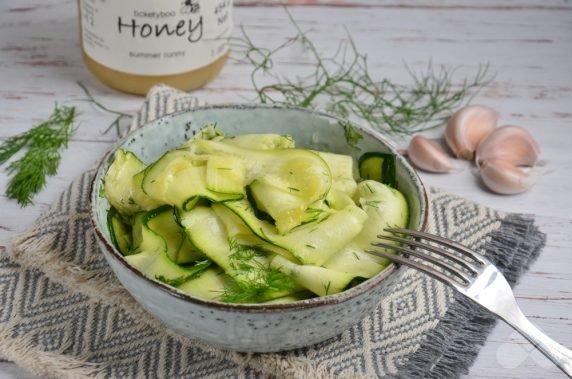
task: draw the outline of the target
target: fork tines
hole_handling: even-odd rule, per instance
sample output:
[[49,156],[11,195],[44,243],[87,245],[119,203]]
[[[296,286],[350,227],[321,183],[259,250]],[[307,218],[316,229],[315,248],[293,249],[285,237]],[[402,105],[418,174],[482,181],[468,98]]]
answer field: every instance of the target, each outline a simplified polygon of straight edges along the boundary
[[[436,236],[422,232],[396,228],[385,228],[390,235],[377,236],[387,242],[378,242],[371,244],[384,249],[365,250],[367,252],[415,268],[449,285],[465,296],[501,318],[528,339],[535,346],[550,359],[567,375],[572,379],[572,352],[545,335],[528,321],[518,306],[510,286],[503,274],[485,257],[470,249],[455,242]],[[392,249],[396,254],[389,253]]]
[[[383,230],[393,233],[393,235],[377,235],[381,239],[387,240],[387,242],[376,242],[371,245],[384,248],[384,250],[372,250],[367,252],[376,255],[381,256],[398,263],[413,267],[449,284],[464,285],[469,285],[487,263],[486,259],[481,255],[456,242],[422,232],[412,230],[396,228],[387,228]],[[388,253],[387,250],[391,250],[409,255],[409,257]],[[404,238],[397,235],[414,237],[418,239]],[[387,243],[390,241],[398,244]]]

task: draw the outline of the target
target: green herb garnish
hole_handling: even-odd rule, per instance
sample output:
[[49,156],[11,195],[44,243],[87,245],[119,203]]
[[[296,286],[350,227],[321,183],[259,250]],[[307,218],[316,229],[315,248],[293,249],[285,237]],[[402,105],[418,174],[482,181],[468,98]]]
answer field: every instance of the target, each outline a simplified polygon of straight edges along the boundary
[[76,107],[60,106],[56,104],[53,111],[48,120],[21,134],[6,139],[0,146],[0,165],[4,164],[17,153],[25,149],[27,150],[22,157],[9,163],[6,169],[10,178],[6,190],[6,194],[9,198],[14,199],[22,206],[26,206],[32,203],[32,198],[45,186],[47,176],[52,176],[56,174],[61,160],[61,153],[67,146],[76,129],[74,126],[76,114]]
[[374,189],[373,190],[369,183],[366,183],[366,187],[373,195],[376,191]]
[[300,225],[304,225],[318,220],[325,215],[325,210],[322,209],[309,207],[305,210],[305,214],[308,214],[307,218],[304,219]]
[[291,289],[294,285],[292,279],[275,268],[270,267],[269,264],[260,259],[260,257],[266,257],[270,254],[263,247],[239,244],[233,239],[229,239],[229,246],[232,253],[229,257],[231,267],[236,273],[230,282],[226,285],[225,289],[220,298],[223,302],[232,303],[236,303],[259,302],[264,300],[269,293]]
[[373,207],[374,208],[378,208],[379,204],[382,203],[383,203],[383,201],[377,200],[369,200],[371,201],[366,201],[364,205],[367,206]]
[[351,147],[358,148],[358,146],[357,145],[359,141],[363,139],[363,137],[356,129],[351,122],[347,121],[346,122],[340,123],[344,129],[344,134],[347,142]]
[[[346,39],[340,43],[334,56],[324,56],[291,16],[287,9],[286,12],[296,31],[295,35],[273,48],[260,47],[254,43],[242,26],[240,36],[230,40],[239,61],[246,61],[253,66],[250,76],[259,102],[264,103],[292,105],[311,109],[322,108],[332,114],[345,118],[354,117],[385,134],[410,135],[426,130],[442,126],[451,113],[493,78],[488,72],[488,65],[480,65],[474,75],[461,81],[454,80],[456,69],[443,66],[436,70],[431,63],[424,72],[416,73],[405,66],[413,83],[410,87],[400,85],[388,79],[376,80],[370,74],[366,55],[358,50],[348,31]],[[278,56],[294,44],[302,44],[308,54],[308,67],[312,67],[311,72],[291,78],[278,71],[275,62],[279,60]],[[348,142],[353,143],[357,142],[351,134]]]
[[268,252],[259,246],[255,246],[240,244],[233,238],[229,238],[229,245],[231,253],[229,257],[230,262],[230,266],[236,271],[248,271],[252,269],[255,263],[253,260],[257,257],[267,257]]
[[136,246],[130,245],[127,250],[124,254],[124,256],[134,255],[140,253],[141,251],[141,250],[140,246]]
[[233,279],[226,285],[225,289],[220,298],[222,302],[233,303],[247,303],[264,301],[266,294],[276,291],[283,291],[292,289],[294,285],[292,279],[285,275],[277,269],[263,266],[260,270],[255,271],[255,275],[239,280]]
[[323,284],[325,292],[325,295],[328,295],[331,285],[331,281],[329,281],[327,285]]

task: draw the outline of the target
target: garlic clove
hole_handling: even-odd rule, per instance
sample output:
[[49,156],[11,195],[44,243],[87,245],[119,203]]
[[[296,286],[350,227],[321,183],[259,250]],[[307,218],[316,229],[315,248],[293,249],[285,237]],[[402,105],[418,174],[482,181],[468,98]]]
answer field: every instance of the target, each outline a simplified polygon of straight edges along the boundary
[[457,157],[463,159],[472,160],[479,143],[496,128],[499,115],[494,109],[480,105],[466,106],[455,112],[448,122],[445,133],[445,138],[448,145]]
[[529,170],[528,172],[519,167],[514,165],[509,162],[500,160],[488,160],[483,163],[480,169],[481,178],[486,187],[492,191],[501,194],[510,195],[524,192],[531,188],[536,182],[537,176],[535,172]]
[[518,126],[509,125],[498,128],[487,137],[478,147],[476,157],[476,163],[478,167],[485,162],[491,160],[503,160],[515,166],[533,166],[537,163],[540,153],[540,149],[538,144],[527,130]]
[[409,144],[407,153],[409,159],[413,165],[422,170],[437,173],[444,173],[452,171],[454,168],[452,161],[438,145],[432,141],[420,135],[416,135],[411,140]]

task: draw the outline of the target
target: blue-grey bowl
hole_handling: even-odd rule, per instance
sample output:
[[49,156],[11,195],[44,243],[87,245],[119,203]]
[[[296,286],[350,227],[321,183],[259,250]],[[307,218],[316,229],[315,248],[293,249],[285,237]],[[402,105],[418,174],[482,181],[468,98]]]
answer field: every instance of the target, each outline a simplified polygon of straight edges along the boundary
[[[285,304],[258,305],[254,304],[229,304],[196,298],[146,276],[128,264],[110,241],[106,220],[109,204],[105,198],[98,196],[103,177],[117,148],[122,148],[133,152],[148,165],[168,150],[178,146],[206,124],[214,123],[228,135],[252,133],[268,133],[289,134],[295,139],[297,147],[349,154],[356,158],[366,151],[396,152],[379,134],[353,125],[355,131],[364,137],[353,146],[346,139],[348,122],[322,113],[299,109],[256,105],[203,107],[162,117],[137,130],[122,140],[109,152],[100,165],[93,183],[91,197],[93,223],[101,250],[119,280],[143,308],[169,328],[185,336],[225,349],[248,352],[269,352],[293,349],[321,342],[344,331],[372,312],[383,296],[385,279],[397,270],[393,264],[381,273],[357,286],[338,294]],[[410,208],[409,228],[425,229],[428,215],[428,201],[424,186],[415,172],[403,157],[397,155],[397,172],[399,189],[407,198]]]

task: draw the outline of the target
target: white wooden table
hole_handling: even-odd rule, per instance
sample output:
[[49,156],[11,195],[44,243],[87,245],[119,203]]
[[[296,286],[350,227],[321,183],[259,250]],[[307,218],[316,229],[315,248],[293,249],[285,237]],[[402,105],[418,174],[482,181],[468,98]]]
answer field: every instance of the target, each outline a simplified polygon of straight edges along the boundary
[[[474,101],[496,108],[501,113],[501,124],[516,124],[528,128],[539,142],[549,171],[529,193],[511,197],[498,196],[483,190],[467,164],[464,171],[451,175],[421,175],[426,184],[437,186],[483,204],[507,211],[536,214],[539,227],[548,235],[548,243],[538,260],[516,288],[516,294],[525,314],[542,329],[568,347],[572,346],[572,156],[572,3],[567,0],[478,0],[467,2],[460,0],[423,0],[419,1],[377,0],[346,1],[324,0],[291,0],[290,12],[303,28],[312,28],[311,36],[321,50],[331,53],[344,34],[344,25],[350,30],[360,50],[368,53],[371,76],[380,79],[387,77],[399,82],[407,78],[404,61],[415,70],[422,70],[429,61],[474,70],[479,63],[489,62],[496,78]],[[100,101],[114,109],[133,113],[138,107],[142,99],[115,92],[101,85],[84,67],[78,44],[77,6],[74,0],[3,0],[0,4],[0,139],[22,132],[49,115],[55,102],[77,105],[81,111],[79,131],[64,154],[58,176],[49,179],[46,189],[37,196],[34,205],[23,209],[2,194],[8,179],[0,172],[0,251],[11,236],[27,228],[67,186],[74,177],[94,164],[114,140],[113,134],[100,134],[114,118],[79,100],[85,97],[75,82],[79,80],[86,84]],[[564,376],[505,324],[500,323],[488,339],[470,373],[472,378],[543,378]],[[246,1],[235,7],[235,22],[246,26],[253,38],[262,46],[273,46],[294,32],[279,1]],[[208,103],[241,102],[253,95],[248,73],[248,66],[232,63],[226,66],[219,77],[195,95]],[[9,363],[0,363],[0,378],[27,378],[33,376]],[[295,71],[298,66],[294,56],[289,66]]]

